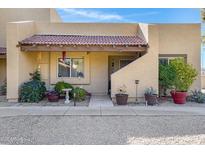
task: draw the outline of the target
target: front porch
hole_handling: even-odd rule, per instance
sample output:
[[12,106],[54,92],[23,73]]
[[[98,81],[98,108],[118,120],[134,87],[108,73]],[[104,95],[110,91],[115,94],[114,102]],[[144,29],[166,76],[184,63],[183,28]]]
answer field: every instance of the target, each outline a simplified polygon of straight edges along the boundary
[[[40,70],[42,79],[46,84],[47,89],[51,90],[58,81],[63,81],[73,85],[75,87],[81,87],[93,95],[106,95],[112,92],[111,79],[111,75],[120,69],[144,55],[147,51],[147,42],[138,36],[95,36],[51,35],[34,35],[21,41],[20,40],[16,48],[15,54],[20,58],[15,60],[19,68],[15,70],[18,75],[18,79],[17,83],[11,85],[11,78],[8,74],[7,82],[8,82],[7,88],[8,88],[7,100],[16,102],[18,98],[18,91],[14,91],[13,86],[17,84],[19,86],[29,79],[29,73],[32,73],[36,69]],[[12,65],[14,65],[14,56],[11,57],[8,55],[9,62],[7,68],[9,75],[13,70],[8,69]],[[13,50],[9,52],[14,52]]]

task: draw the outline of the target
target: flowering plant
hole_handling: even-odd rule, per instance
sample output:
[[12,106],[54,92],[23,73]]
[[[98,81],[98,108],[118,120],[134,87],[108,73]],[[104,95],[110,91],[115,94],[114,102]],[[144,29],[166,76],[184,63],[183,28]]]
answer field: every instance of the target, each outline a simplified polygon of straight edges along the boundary
[[128,88],[124,85],[120,87],[119,86],[118,92],[121,94],[125,94],[126,92],[126,88]]

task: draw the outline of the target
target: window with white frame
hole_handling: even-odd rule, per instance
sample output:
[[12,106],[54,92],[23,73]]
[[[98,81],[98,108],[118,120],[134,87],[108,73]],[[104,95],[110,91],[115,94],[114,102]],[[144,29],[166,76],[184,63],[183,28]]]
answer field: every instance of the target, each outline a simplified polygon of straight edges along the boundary
[[74,77],[83,78],[84,76],[84,58],[65,58],[64,60],[61,58],[59,58],[58,61],[58,77]]
[[181,56],[183,57],[178,56],[174,56],[172,57],[159,57],[159,64],[166,65],[170,63],[170,61],[172,61],[174,59],[179,58],[183,58],[185,62],[186,62],[186,61],[185,57]]

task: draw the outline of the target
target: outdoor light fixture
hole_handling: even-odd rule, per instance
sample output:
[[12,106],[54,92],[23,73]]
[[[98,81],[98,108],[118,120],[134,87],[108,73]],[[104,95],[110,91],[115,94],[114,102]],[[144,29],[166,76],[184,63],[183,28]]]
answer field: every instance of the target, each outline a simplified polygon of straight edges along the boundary
[[74,68],[72,69],[77,69],[78,64],[77,66],[77,64],[73,63],[72,67]]
[[138,94],[138,88],[139,80],[135,80],[136,88],[136,103],[138,100],[137,98]]

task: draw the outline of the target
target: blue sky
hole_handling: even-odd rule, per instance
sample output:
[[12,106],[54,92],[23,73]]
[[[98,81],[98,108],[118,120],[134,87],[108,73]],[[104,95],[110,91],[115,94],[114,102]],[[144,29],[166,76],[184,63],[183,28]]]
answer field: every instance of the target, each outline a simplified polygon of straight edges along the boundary
[[165,9],[149,8],[150,9],[144,8],[133,9],[129,8],[122,9],[112,8],[105,8],[107,9],[100,8],[96,9],[88,8],[90,9],[80,8],[77,9],[71,8],[67,9],[57,9],[57,10],[64,22],[135,22],[156,23],[200,23],[200,10],[198,9],[180,9],[175,8],[171,9],[170,8]]
[[[110,8],[102,9],[103,8],[95,9],[87,9],[83,8],[79,9],[70,8],[68,9],[57,9],[58,12],[64,22],[121,22],[128,22],[135,23],[139,22],[150,23],[200,23],[200,9],[196,9],[178,8],[180,9],[174,8],[168,8],[164,9],[150,8],[151,9],[143,8],[133,9],[129,8],[123,9]],[[204,67],[205,69],[205,48],[202,53],[202,67]],[[205,26],[203,26],[203,30],[205,33]]]

